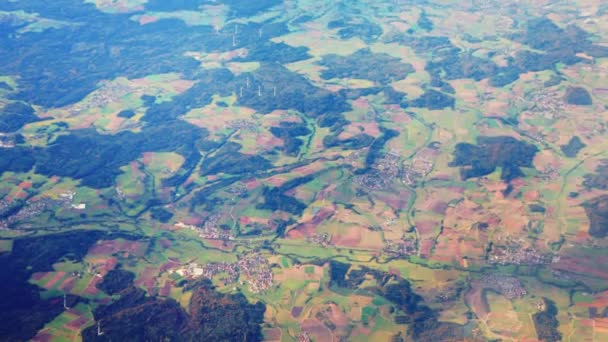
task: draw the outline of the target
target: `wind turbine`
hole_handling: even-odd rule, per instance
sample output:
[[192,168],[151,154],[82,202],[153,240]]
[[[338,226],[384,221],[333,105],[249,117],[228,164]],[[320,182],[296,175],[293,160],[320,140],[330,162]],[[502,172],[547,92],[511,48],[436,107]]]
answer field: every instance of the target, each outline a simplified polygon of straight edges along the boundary
[[97,336],[102,336],[104,334],[101,330],[100,325],[100,321],[98,321],[97,324]]

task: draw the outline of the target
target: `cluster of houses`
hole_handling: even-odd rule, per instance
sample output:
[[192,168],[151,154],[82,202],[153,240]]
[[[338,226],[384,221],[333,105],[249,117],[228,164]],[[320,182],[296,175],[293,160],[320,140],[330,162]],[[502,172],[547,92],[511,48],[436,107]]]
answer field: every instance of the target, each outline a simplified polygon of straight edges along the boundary
[[223,240],[234,240],[234,237],[229,230],[225,230],[218,227],[219,215],[214,215],[209,217],[202,226],[188,225],[181,222],[176,223],[175,226],[177,228],[186,228],[192,230],[196,232],[200,238],[204,239]]
[[408,256],[416,253],[417,249],[416,245],[416,241],[412,239],[406,239],[400,241],[397,243],[390,241],[386,241],[384,248],[384,252],[392,255],[399,256]]
[[76,210],[82,210],[86,209],[86,203],[75,203],[73,202],[75,194],[74,192],[69,191],[60,195],[57,200],[49,197],[43,197],[28,201],[20,207],[12,200],[8,200],[6,199],[0,200],[0,223],[0,229],[11,229],[17,224],[26,221],[39,215],[48,210],[52,210],[59,207],[70,208]]
[[180,276],[188,278],[200,278],[213,279],[220,274],[220,280],[226,285],[236,283],[241,277],[241,285],[247,283],[249,290],[253,293],[260,293],[270,288],[273,283],[273,274],[267,259],[258,253],[251,253],[239,258],[238,262],[230,263],[223,262],[221,263],[211,263],[203,265],[192,263],[173,271]]
[[382,157],[378,159],[374,164],[371,171],[359,176],[355,177],[354,182],[360,186],[372,190],[381,190],[390,188],[393,183],[393,180],[399,176],[399,167],[400,155],[394,152],[389,152]]
[[493,290],[498,293],[502,294],[504,296],[508,299],[512,299],[521,298],[527,294],[527,292],[520,280],[518,278],[507,276],[493,274],[493,275],[484,276],[482,281],[484,288]]
[[434,166],[434,160],[436,156],[439,152],[434,149],[429,147],[425,147],[418,152],[416,154],[412,159],[412,160],[404,165],[402,174],[401,179],[403,183],[409,186],[415,186],[420,179],[428,175],[432,170]]
[[535,265],[548,264],[552,262],[552,257],[549,255],[540,253],[540,252],[532,247],[524,248],[518,245],[509,245],[505,246],[494,246],[488,256],[488,260],[490,263],[502,265]]

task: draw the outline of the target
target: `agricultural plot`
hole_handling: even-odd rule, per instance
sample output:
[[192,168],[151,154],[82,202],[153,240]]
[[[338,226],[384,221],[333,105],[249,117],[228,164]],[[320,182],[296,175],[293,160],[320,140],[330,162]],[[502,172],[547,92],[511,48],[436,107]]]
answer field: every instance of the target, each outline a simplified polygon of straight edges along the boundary
[[0,271],[7,300],[0,313],[0,340],[69,341],[140,337],[144,340],[398,341],[459,341],[604,340],[608,337],[607,302],[608,147],[608,30],[605,5],[600,1],[362,1],[261,1],[58,0],[53,4],[24,0],[0,3],[1,50],[0,81]]

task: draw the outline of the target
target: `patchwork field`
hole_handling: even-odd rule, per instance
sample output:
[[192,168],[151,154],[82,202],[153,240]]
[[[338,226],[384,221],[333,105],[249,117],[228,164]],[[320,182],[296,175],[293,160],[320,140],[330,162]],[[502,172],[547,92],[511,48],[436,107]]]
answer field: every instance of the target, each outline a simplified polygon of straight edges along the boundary
[[0,72],[0,275],[6,299],[0,306],[0,341],[172,340],[327,341],[602,341],[608,339],[608,256],[608,154],[608,7],[601,1],[389,1],[99,0],[46,2],[25,0],[0,3]]

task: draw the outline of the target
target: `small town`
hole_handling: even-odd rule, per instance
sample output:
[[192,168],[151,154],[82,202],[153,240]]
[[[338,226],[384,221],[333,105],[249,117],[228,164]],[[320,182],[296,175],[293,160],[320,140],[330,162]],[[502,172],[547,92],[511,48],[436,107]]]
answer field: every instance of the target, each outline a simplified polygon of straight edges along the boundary
[[410,162],[404,165],[402,174],[401,178],[403,183],[409,186],[414,186],[418,183],[419,179],[427,176],[433,170],[434,164],[434,159],[438,153],[435,149],[427,147],[422,149],[414,156]]
[[544,117],[551,119],[559,117],[566,113],[566,104],[563,99],[563,94],[556,90],[548,90],[539,87],[538,91],[533,92],[529,99],[526,99],[524,103],[529,107],[529,112],[538,113]]
[[221,281],[226,285],[236,283],[241,275],[243,278],[240,285],[247,283],[249,291],[253,293],[260,293],[265,291],[271,287],[273,283],[273,274],[267,259],[258,253],[252,253],[244,256],[235,263],[212,263],[201,265],[195,263],[191,263],[184,267],[172,271],[181,276],[189,278],[204,278],[212,280],[217,275],[222,275]]
[[399,165],[400,155],[390,152],[378,159],[374,164],[371,171],[359,176],[355,176],[354,182],[364,188],[371,190],[379,190],[388,189],[399,174]]
[[177,228],[184,228],[192,230],[196,232],[200,238],[204,239],[225,240],[234,240],[234,236],[229,231],[218,228],[217,224],[220,218],[220,215],[211,215],[205,222],[202,227],[192,225],[188,225],[181,222],[176,223],[174,226]]
[[495,246],[488,256],[488,260],[490,263],[502,265],[538,265],[551,263],[552,257],[549,255],[545,255],[532,248],[522,248],[517,245],[511,245],[507,246]]
[[486,289],[490,289],[495,291],[503,295],[508,299],[512,299],[521,298],[527,294],[527,292],[520,280],[514,277],[504,276],[494,274],[494,275],[485,276],[482,281],[483,285]]
[[[78,210],[82,210],[86,209],[86,204],[82,203],[74,204],[73,201],[75,194],[74,192],[68,192],[60,194],[59,199],[53,199],[48,197],[44,197],[34,200],[29,200],[21,207],[14,201],[4,199],[0,201],[0,213],[2,216],[7,215],[6,217],[0,220],[0,229],[6,230],[13,228],[16,223],[22,222],[35,217],[47,210],[51,210],[62,207]],[[10,212],[14,210],[14,214]]]
[[422,178],[422,174],[421,174],[417,171],[410,165],[405,165],[403,169],[402,178],[402,182],[408,186],[412,187],[416,185],[418,179]]

